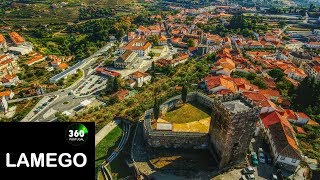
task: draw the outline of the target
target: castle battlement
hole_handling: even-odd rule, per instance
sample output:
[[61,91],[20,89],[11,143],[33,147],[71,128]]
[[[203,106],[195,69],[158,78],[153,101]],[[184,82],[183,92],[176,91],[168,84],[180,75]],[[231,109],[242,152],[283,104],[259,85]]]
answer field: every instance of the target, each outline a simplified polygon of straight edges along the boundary
[[[211,98],[206,95],[199,92],[192,92],[187,95],[187,102],[190,103],[195,102],[211,110],[211,119],[209,133],[177,132],[155,130],[151,128],[151,116],[152,110],[146,111],[144,126],[144,136],[149,146],[153,147],[178,148],[208,148],[214,157],[219,163],[219,168],[231,167],[232,165],[236,165],[244,161],[245,155],[248,149],[251,138],[255,128],[255,125],[258,120],[261,107],[257,106],[252,100],[244,96],[240,93],[218,96]],[[161,113],[164,114],[182,104],[181,95],[171,98],[160,106]]]

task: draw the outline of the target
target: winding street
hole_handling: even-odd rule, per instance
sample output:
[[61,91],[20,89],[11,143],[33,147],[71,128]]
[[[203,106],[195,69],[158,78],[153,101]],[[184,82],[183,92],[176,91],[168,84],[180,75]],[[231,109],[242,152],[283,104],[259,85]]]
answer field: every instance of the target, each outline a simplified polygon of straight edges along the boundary
[[[54,95],[58,97],[55,100],[45,107],[38,113],[33,116],[26,116],[30,118],[23,119],[25,122],[29,122],[33,121],[42,122],[50,121],[55,118],[55,112],[62,112],[66,110],[72,109],[76,107],[83,101],[87,99],[95,98],[95,95],[90,95],[85,97],[81,97],[75,96],[72,92],[76,89],[91,75],[95,72],[95,68],[94,64],[96,63],[97,58],[107,51],[112,47],[113,43],[108,43],[108,44],[92,55],[84,60],[84,64],[79,68],[84,72],[82,77],[76,82],[71,86],[64,89],[49,93],[42,94],[42,95],[24,98],[15,99],[9,101],[9,103],[18,102],[27,99],[31,99],[37,97],[46,97]],[[69,103],[63,103],[67,101]],[[34,112],[29,112],[32,113]]]
[[132,126],[128,123],[123,122],[124,125],[123,128],[122,138],[121,138],[120,142],[117,147],[106,160],[107,164],[113,161],[118,155],[122,150],[127,141],[129,137],[131,127]]
[[[105,160],[101,165],[101,170],[103,174],[105,179],[110,180],[112,180],[112,176],[110,172],[107,167],[119,154],[123,149],[125,145],[129,138],[130,134],[131,126],[130,124],[123,121],[122,120],[123,126],[122,137],[119,144],[118,145],[116,149],[112,152],[110,156],[105,159]],[[105,137],[110,131],[104,136]],[[105,126],[109,126],[109,123],[108,125]],[[97,133],[96,136],[97,138]]]

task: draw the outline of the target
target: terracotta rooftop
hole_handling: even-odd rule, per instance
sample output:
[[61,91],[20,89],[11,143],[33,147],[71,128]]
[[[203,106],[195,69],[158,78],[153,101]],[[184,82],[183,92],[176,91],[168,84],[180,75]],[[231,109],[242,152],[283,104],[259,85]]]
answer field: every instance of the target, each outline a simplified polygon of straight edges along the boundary
[[139,78],[148,76],[148,74],[143,72],[137,71],[133,73],[129,76],[131,76],[135,78]]
[[17,32],[12,32],[8,35],[10,35],[10,37],[15,44],[20,44],[25,42],[24,38],[20,36]]
[[300,160],[301,158],[300,152],[296,142],[294,138],[295,134],[295,133],[291,125],[286,118],[282,117],[279,113],[275,112],[273,112],[268,115],[262,119],[264,126],[269,129],[271,136],[278,153],[283,156],[289,157]]
[[122,47],[122,49],[127,50],[145,50],[149,48],[150,46],[151,48],[151,43],[146,40],[142,39],[133,39],[133,40],[129,42],[126,46]]
[[65,63],[60,63],[58,66],[59,68],[64,70],[68,68],[69,66]]
[[33,57],[25,63],[27,64],[28,65],[29,65],[33,63],[37,62],[44,58],[42,55],[37,55]]
[[1,44],[5,42],[6,42],[6,41],[3,35],[1,33],[0,35],[0,42]]
[[302,134],[307,134],[305,130],[301,127],[297,127],[297,133]]

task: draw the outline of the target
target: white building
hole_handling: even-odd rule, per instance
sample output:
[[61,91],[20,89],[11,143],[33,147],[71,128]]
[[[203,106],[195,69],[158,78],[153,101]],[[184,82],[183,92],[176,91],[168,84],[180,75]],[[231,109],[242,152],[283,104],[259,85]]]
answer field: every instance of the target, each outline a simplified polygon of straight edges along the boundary
[[[143,72],[137,71],[129,75],[129,78],[130,86],[135,86],[136,84],[139,88],[140,87],[145,83],[147,83],[151,80],[151,76],[148,74]],[[130,80],[134,80],[135,82],[136,83],[132,83],[132,81],[131,81]]]
[[320,63],[317,61],[311,61],[313,62],[305,63],[303,66],[304,69],[307,74],[311,77],[315,78],[316,81],[320,81]]
[[138,54],[138,56],[147,56],[151,49],[151,43],[144,39],[134,39],[131,41],[126,45],[120,48],[120,52],[122,55],[125,51],[130,50]]
[[8,50],[14,54],[19,55],[25,55],[31,53],[33,51],[33,47],[31,46],[20,46],[16,47],[9,47]]
[[273,112],[262,118],[263,128],[267,136],[267,138],[271,148],[274,161],[280,168],[293,172],[294,172],[300,163],[302,157],[298,146],[296,140],[293,128],[286,118],[277,113],[278,112]]
[[8,109],[8,105],[7,100],[9,100],[13,98],[14,97],[14,93],[10,90],[6,91],[0,92],[0,109],[4,111],[5,112],[7,112]]
[[309,42],[305,44],[306,46],[306,47],[314,49],[320,49],[320,42]]
[[8,110],[8,104],[6,99],[3,95],[2,97],[0,97],[1,98],[0,101],[0,109],[5,112],[9,111]]
[[117,68],[125,68],[132,63],[135,58],[136,58],[137,55],[138,54],[130,50],[126,50],[115,62],[114,60],[114,67]]

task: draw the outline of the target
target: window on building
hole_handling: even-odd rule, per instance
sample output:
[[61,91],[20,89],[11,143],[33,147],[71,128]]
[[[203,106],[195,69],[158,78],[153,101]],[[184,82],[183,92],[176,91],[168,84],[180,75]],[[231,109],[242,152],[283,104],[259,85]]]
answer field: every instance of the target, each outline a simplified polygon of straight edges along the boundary
[[291,163],[292,161],[292,163],[296,163],[297,160],[296,159],[292,159]]
[[281,158],[281,160],[285,160],[285,157],[281,156],[280,160]]

